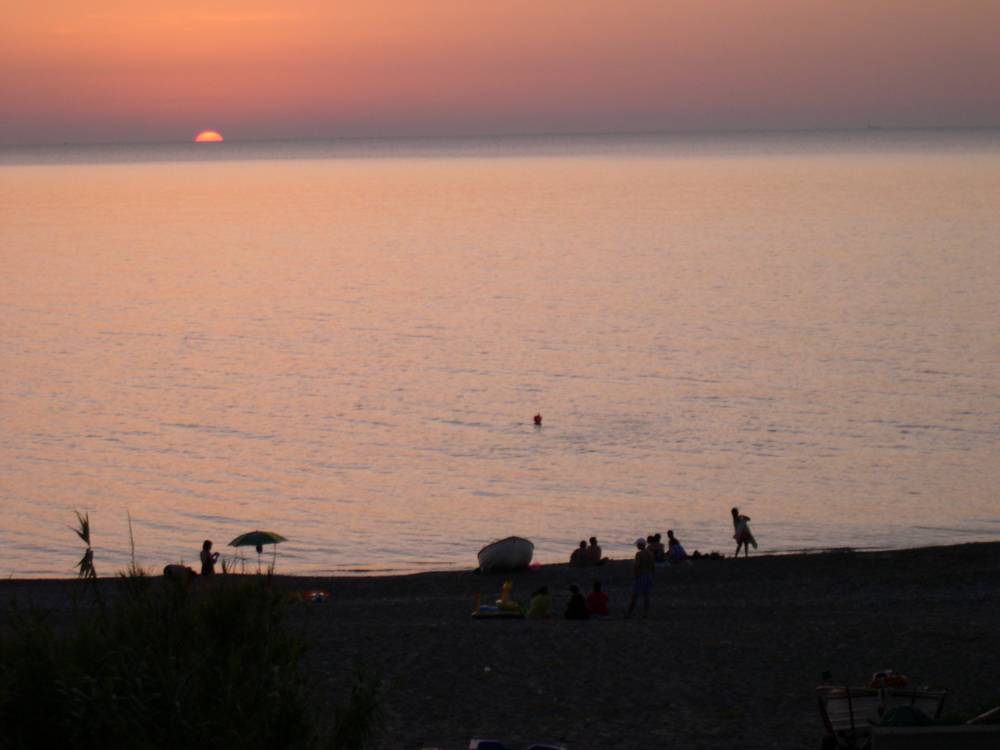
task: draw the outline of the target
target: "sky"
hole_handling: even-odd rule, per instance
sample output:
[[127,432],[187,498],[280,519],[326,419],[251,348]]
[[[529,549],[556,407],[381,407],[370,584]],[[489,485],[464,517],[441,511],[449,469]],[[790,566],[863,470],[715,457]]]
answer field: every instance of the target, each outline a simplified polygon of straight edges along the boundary
[[0,144],[182,141],[209,127],[235,140],[515,133],[560,133],[896,127],[1000,127],[1000,0],[394,0],[0,0]]

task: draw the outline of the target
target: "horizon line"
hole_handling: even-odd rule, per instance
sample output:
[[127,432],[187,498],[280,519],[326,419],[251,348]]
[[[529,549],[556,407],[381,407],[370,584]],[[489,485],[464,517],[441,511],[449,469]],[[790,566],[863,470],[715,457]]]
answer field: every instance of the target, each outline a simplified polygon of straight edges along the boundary
[[980,125],[929,125],[883,126],[872,123],[864,126],[846,127],[731,128],[703,129],[592,131],[558,131],[473,133],[392,135],[386,134],[364,135],[344,135],[239,139],[226,136],[223,142],[197,143],[192,138],[171,140],[104,141],[49,141],[22,143],[0,143],[1,149],[64,147],[137,146],[188,145],[218,149],[231,144],[362,142],[381,141],[427,141],[493,139],[640,137],[657,136],[807,134],[921,132],[938,131],[987,131],[1000,130],[1000,124]]

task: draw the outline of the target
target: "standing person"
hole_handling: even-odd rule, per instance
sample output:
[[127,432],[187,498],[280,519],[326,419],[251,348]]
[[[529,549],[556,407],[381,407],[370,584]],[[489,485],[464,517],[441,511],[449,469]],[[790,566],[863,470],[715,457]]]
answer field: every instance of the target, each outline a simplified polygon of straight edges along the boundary
[[217,561],[219,556],[219,552],[212,552],[212,540],[205,540],[200,554],[201,562],[201,576],[210,576],[215,574],[214,566]]
[[662,563],[666,562],[666,550],[661,540],[662,538],[659,533],[655,533],[652,537],[652,541],[651,542],[647,540],[647,547],[653,556],[656,563]]
[[737,543],[735,555],[738,559],[739,552],[742,545],[745,557],[748,557],[749,547],[751,544],[756,550],[758,545],[750,529],[749,525],[750,517],[740,514],[737,507],[733,507],[731,511],[734,527],[734,538]]
[[638,538],[635,543],[637,550],[633,566],[633,588],[627,612],[625,618],[630,618],[637,602],[637,595],[641,594],[643,598],[643,616],[647,617],[650,603],[649,595],[653,584],[653,575],[655,568],[655,562],[652,554],[646,548],[646,539]]

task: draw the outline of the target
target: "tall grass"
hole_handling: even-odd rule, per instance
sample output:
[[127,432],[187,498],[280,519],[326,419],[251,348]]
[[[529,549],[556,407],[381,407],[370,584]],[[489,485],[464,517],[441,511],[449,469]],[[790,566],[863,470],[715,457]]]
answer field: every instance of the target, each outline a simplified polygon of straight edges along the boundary
[[330,750],[362,750],[372,744],[383,717],[383,709],[381,693],[381,682],[377,676],[358,666],[355,672],[355,677],[348,703],[335,708],[333,730],[329,745]]
[[125,576],[104,606],[78,611],[69,630],[59,633],[37,611],[15,615],[12,635],[0,644],[3,680],[0,690],[0,723],[4,728],[4,748],[74,747],[79,748],[159,747],[194,748],[236,743],[242,748],[305,747],[311,738],[308,705],[298,667],[302,647],[283,627],[278,593],[253,581],[214,586],[204,593],[139,576]]
[[243,750],[286,748],[327,748],[362,750],[370,745],[380,713],[378,681],[360,680],[347,705],[338,709],[333,728],[324,721],[330,707],[316,703],[301,666],[305,646],[286,625],[286,596],[265,578],[221,577],[192,586],[125,572],[95,606],[77,607],[70,624],[55,628],[49,617],[38,611],[13,609],[8,618],[11,627],[0,639],[0,749],[59,747],[111,750],[119,748],[239,748]]

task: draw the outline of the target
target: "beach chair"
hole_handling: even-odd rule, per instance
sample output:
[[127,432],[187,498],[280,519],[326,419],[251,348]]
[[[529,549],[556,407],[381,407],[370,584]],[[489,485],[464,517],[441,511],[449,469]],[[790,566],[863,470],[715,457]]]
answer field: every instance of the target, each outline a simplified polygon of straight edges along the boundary
[[823,686],[818,688],[816,692],[819,709],[826,733],[823,743],[824,750],[842,749],[847,750],[859,750],[868,747],[872,726],[880,721],[882,709],[880,690],[869,688]]

